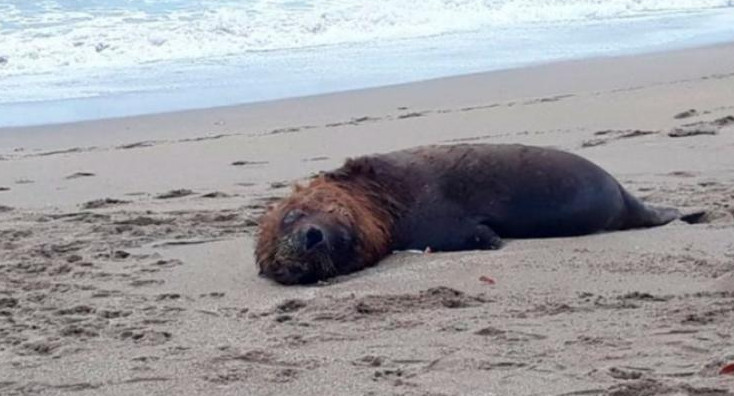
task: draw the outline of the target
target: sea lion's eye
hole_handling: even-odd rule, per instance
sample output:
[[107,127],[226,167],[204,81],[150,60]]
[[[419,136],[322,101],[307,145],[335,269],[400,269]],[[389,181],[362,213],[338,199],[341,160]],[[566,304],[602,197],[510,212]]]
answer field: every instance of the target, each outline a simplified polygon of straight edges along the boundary
[[292,209],[294,210],[289,211],[284,217],[282,221],[283,225],[287,225],[285,226],[291,225],[296,221],[304,216],[305,214],[302,210],[296,209]]
[[351,245],[352,241],[352,236],[350,232],[346,229],[342,229],[340,233],[339,234],[339,239],[340,243],[344,246],[348,246]]

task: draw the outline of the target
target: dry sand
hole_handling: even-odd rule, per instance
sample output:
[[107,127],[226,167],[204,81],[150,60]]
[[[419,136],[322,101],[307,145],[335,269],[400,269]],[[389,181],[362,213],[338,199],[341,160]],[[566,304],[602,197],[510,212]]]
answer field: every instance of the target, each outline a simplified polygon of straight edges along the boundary
[[[734,376],[718,374],[734,353],[734,45],[648,55],[572,62],[376,89],[243,106],[55,126],[0,130],[0,394],[360,395],[734,395]],[[593,160],[615,175],[630,191],[650,202],[706,212],[695,225],[678,221],[664,227],[575,238],[510,241],[501,251],[448,254],[397,254],[371,269],[317,287],[282,287],[257,277],[252,255],[254,223],[267,203],[288,192],[287,184],[340,164],[345,157],[427,144],[458,142],[513,142],[561,147]],[[489,276],[496,284],[479,281]]]

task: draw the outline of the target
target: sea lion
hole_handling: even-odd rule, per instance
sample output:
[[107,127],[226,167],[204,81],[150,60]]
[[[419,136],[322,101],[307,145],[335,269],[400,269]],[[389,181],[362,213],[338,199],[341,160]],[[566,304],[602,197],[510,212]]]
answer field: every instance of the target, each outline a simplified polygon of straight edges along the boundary
[[582,235],[603,231],[659,226],[681,217],[677,209],[647,206],[631,195],[606,171],[580,156],[554,149],[520,145],[490,144],[463,144],[446,146],[428,146],[350,159],[340,168],[318,175],[306,187],[296,186],[293,193],[268,210],[260,220],[255,256],[261,274],[283,284],[305,284],[356,271],[375,264],[393,251],[413,249],[440,251],[498,249],[503,238],[538,238]]

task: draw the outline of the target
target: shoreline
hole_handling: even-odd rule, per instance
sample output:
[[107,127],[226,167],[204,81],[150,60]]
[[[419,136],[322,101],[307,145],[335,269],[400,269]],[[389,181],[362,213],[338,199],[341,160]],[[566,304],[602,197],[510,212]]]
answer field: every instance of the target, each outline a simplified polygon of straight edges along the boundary
[[[732,237],[734,226],[734,44],[671,52],[566,62],[387,87],[258,104],[70,124],[0,130],[0,393],[9,395],[75,393],[81,396],[103,394],[268,395],[272,394],[439,395],[536,395],[707,394],[734,396],[732,377],[718,372],[734,360],[734,269]],[[289,193],[290,184],[341,164],[348,157],[430,144],[513,143],[555,147],[581,155],[604,168],[634,195],[651,204],[706,213],[692,225],[678,220],[663,227],[566,238],[511,240],[498,251],[392,255],[377,266],[315,287],[282,287],[258,277],[253,257],[257,220],[270,203]]]
[[[726,50],[734,50],[734,40],[710,45],[654,51],[635,54],[602,56],[544,62],[517,67],[442,77],[403,83],[341,91],[237,104],[116,117],[24,126],[0,126],[0,144],[5,136],[27,133],[47,133],[54,128],[67,133],[74,130],[108,126],[119,132],[119,125],[128,123],[138,125],[170,124],[174,120],[184,117],[188,120],[199,118],[225,118],[233,113],[266,111],[272,108],[290,108],[302,105],[327,105],[365,96],[383,95],[387,97],[402,94],[410,97],[412,92],[437,89],[453,85],[477,83],[486,81],[496,84],[498,79],[505,78],[516,79],[525,74],[532,75],[566,69],[565,73],[572,73],[572,70],[589,70],[597,65],[614,65],[609,67],[625,66],[631,64],[645,74],[637,80],[643,80],[650,77],[650,70],[638,64],[660,59],[671,62],[689,58],[698,53],[718,57],[726,56]],[[593,79],[588,71],[586,77],[591,79],[585,89],[604,89],[604,83]],[[463,100],[476,100],[482,97],[482,93],[472,92]],[[527,95],[542,95],[544,90],[525,89]],[[717,65],[704,65],[700,62],[695,66],[713,70],[719,69]],[[551,81],[554,86],[544,92],[562,91],[562,87]],[[634,76],[628,76],[628,84],[634,84],[636,80]],[[436,105],[435,101],[423,101],[425,106]],[[486,96],[501,100],[505,98],[491,94]],[[685,76],[685,72],[680,70],[673,71]],[[621,83],[616,80],[613,84]]]
[[[213,111],[219,109],[247,108],[253,106],[272,104],[338,95],[345,95],[374,90],[398,88],[418,84],[430,84],[436,81],[486,76],[492,74],[539,68],[570,63],[577,63],[592,62],[605,59],[620,59],[658,55],[668,53],[674,53],[711,48],[727,47],[734,43],[734,38],[720,39],[704,44],[692,43],[675,45],[669,44],[637,49],[622,54],[614,53],[604,55],[592,54],[578,58],[574,57],[562,59],[537,60],[513,66],[477,72],[463,73],[404,82],[312,94],[289,96],[273,99],[246,101],[242,103],[186,108],[178,110],[163,111],[138,114],[45,123],[41,124],[0,126],[0,133],[20,129],[28,129],[98,122],[112,121],[128,118],[139,118],[154,117],[192,112]],[[14,103],[9,103],[2,105],[9,109],[15,108],[19,111],[25,111],[29,109],[47,106],[61,106],[57,113],[78,111],[63,105],[65,103],[88,103],[93,107],[120,105],[130,98],[150,96],[167,97],[169,101],[185,92],[197,94],[190,89],[167,91],[135,92],[106,97],[64,99],[49,101]],[[148,102],[156,102],[156,100],[147,99]]]

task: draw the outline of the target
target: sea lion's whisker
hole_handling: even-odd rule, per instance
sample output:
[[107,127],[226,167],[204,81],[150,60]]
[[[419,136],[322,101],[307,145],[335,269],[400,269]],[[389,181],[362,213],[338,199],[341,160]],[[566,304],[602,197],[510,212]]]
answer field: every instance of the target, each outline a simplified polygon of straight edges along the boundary
[[317,257],[317,261],[319,265],[320,270],[325,277],[333,276],[337,274],[337,271],[335,266],[328,254],[319,254]]

